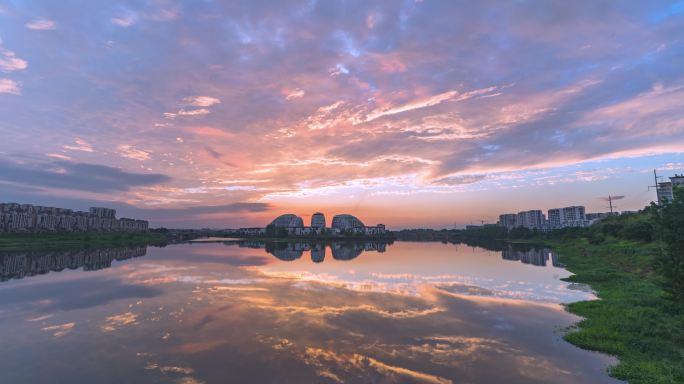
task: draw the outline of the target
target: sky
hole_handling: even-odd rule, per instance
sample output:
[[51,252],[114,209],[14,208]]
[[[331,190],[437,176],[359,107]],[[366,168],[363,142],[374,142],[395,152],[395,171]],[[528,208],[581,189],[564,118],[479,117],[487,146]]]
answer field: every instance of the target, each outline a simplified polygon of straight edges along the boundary
[[84,209],[92,205],[116,207],[119,215],[151,220],[151,226],[222,228],[265,225],[278,214],[293,212],[307,219],[314,212],[355,214],[367,224],[385,223],[389,228],[448,227],[494,221],[502,213],[585,204],[588,212],[606,211],[606,195],[622,195],[617,210],[636,210],[655,200],[653,169],[665,177],[684,172],[684,1],[420,1],[163,1],[0,1],[0,200]]

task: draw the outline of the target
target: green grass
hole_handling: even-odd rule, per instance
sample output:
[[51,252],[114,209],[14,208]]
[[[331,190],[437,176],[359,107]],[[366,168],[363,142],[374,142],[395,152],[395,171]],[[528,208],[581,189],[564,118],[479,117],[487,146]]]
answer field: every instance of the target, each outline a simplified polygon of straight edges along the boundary
[[157,245],[167,243],[167,235],[158,233],[135,233],[113,232],[111,233],[51,233],[29,234],[0,234],[0,251],[29,250],[54,249],[62,249],[119,246],[128,246]]
[[658,243],[645,243],[608,238],[605,242],[597,245],[590,244],[584,239],[577,239],[558,241],[547,241],[560,255],[560,260],[574,275],[566,280],[573,282],[588,284],[597,292],[600,300],[573,303],[567,306],[569,311],[585,318],[577,324],[576,329],[565,336],[566,340],[582,348],[607,353],[619,357],[619,364],[610,368],[609,373],[616,378],[633,383],[684,383],[684,311],[669,299],[659,285],[659,281],[651,266],[654,254],[660,249]]

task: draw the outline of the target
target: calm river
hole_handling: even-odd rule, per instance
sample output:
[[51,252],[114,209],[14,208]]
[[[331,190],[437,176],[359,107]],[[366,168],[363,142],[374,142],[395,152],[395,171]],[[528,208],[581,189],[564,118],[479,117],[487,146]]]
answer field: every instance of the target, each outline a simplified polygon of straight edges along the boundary
[[617,383],[604,372],[615,360],[603,355],[578,349],[562,340],[562,335],[578,318],[564,311],[561,304],[594,298],[588,290],[559,280],[570,275],[548,250],[538,249],[493,251],[454,244],[396,242],[390,245],[372,243],[300,244],[244,242],[182,244],[156,248],[0,253],[0,383],[419,383]]

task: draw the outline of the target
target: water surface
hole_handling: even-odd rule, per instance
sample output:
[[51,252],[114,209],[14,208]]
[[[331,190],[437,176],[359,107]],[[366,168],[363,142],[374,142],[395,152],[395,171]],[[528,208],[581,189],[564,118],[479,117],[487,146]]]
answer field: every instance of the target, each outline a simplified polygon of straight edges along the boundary
[[230,241],[223,243],[199,243],[150,248],[56,252],[15,252],[0,255],[0,367],[4,383],[500,383],[613,383],[604,372],[613,359],[577,348],[561,340],[565,328],[578,321],[559,304],[593,298],[592,293],[559,280],[570,274],[558,266],[557,257],[545,249],[491,251],[462,245],[398,242],[391,245],[372,243],[302,244]]

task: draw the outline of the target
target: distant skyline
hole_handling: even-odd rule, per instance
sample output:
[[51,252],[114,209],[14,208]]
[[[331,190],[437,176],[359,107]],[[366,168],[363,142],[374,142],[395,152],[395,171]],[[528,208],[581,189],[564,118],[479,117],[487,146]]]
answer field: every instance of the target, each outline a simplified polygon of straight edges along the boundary
[[654,200],[652,169],[667,177],[684,171],[684,1],[478,2],[438,1],[298,1],[254,2],[149,0],[145,1],[0,1],[0,200],[81,209],[93,206],[112,206],[123,216],[150,219],[150,226],[222,228],[260,226],[282,213],[296,213],[307,221],[315,211],[352,214],[369,223],[385,223],[389,228],[422,227],[437,228],[496,220],[500,213],[578,205],[587,206],[587,212],[608,211],[603,196],[624,195],[616,210],[637,210]]

